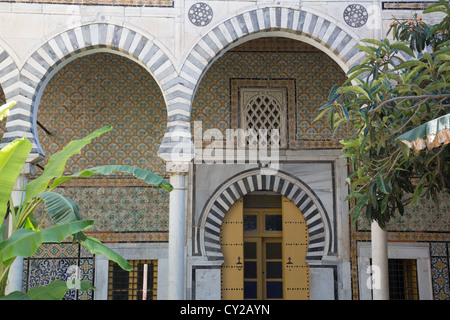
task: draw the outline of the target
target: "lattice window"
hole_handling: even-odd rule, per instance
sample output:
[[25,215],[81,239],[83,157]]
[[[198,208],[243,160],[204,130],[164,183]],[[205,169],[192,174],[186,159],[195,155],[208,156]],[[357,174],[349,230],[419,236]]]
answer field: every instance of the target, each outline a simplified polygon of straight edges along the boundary
[[417,264],[415,259],[388,259],[389,271],[389,294],[390,300],[418,300],[418,287],[417,268]]
[[[128,261],[133,265],[133,270],[129,272],[124,270],[115,263],[110,261],[109,268],[109,274],[108,297],[109,300],[156,300],[157,296],[157,260],[132,260]],[[148,280],[145,287],[145,278]]]
[[[273,140],[282,148],[286,148],[286,133],[287,129],[286,120],[286,88],[272,88],[268,89],[256,88],[241,88],[240,93],[241,101],[241,114],[242,128],[248,131],[248,145],[256,147],[261,141],[264,147],[267,142],[269,149]],[[267,133],[265,136],[261,135],[261,129],[266,129]],[[250,134],[252,132],[256,133],[254,135]]]

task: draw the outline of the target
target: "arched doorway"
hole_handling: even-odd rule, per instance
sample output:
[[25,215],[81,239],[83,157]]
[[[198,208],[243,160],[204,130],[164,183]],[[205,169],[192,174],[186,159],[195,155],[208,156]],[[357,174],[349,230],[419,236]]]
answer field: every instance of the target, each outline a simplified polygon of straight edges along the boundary
[[222,299],[228,300],[253,299],[263,300],[276,299],[289,299],[302,300],[309,299],[309,267],[305,260],[308,247],[308,228],[304,217],[299,208],[290,199],[273,192],[253,192],[237,200],[230,208],[226,214],[223,221],[220,234],[220,240],[224,261],[221,268],[221,285]]

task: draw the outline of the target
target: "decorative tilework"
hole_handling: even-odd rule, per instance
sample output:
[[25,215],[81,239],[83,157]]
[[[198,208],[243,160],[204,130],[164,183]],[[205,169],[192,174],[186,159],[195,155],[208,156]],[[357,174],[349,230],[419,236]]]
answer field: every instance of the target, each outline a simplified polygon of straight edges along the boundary
[[[150,187],[122,186],[97,186],[90,187],[62,187],[54,190],[70,199],[79,205],[80,216],[84,219],[91,219],[95,221],[94,226],[88,231],[103,232],[150,232],[155,231],[159,232],[168,230],[168,213],[169,201],[168,192],[161,188]],[[35,213],[37,219],[42,219],[43,215],[41,210]],[[50,221],[44,223],[45,227],[49,226]]]
[[[109,164],[120,164],[136,166],[165,176],[165,163],[156,155],[166,127],[166,108],[159,88],[147,71],[127,58],[108,53],[98,53],[80,58],[72,62],[59,71],[51,80],[43,93],[38,113],[38,121],[51,135],[39,127],[39,137],[44,150],[50,155],[58,151],[71,140],[78,139],[107,124],[112,124],[113,130],[94,140],[82,150],[81,154],[74,156],[67,162],[66,173],[74,173],[88,167]],[[95,225],[90,231],[102,239],[106,233],[108,241],[153,241],[161,238],[153,236],[153,232],[166,232],[168,228],[168,211],[169,193],[163,189],[156,188],[126,174],[112,175],[72,180],[56,191],[79,204],[80,213],[84,219],[94,219]],[[37,209],[35,214],[38,219],[45,217],[42,206]],[[143,232],[137,238],[135,233]],[[50,225],[48,220],[43,226]],[[110,233],[117,233],[112,238]],[[37,176],[42,171],[37,170]]]
[[[449,274],[448,267],[450,263],[448,253],[448,244],[450,240],[450,235],[449,231],[450,223],[450,211],[449,198],[445,195],[439,195],[441,203],[439,212],[431,201],[423,201],[418,205],[413,208],[407,206],[405,216],[396,216],[388,225],[388,241],[397,242],[424,242],[430,244],[430,250],[434,299],[450,299],[449,286]],[[358,265],[357,261],[358,257],[358,242],[371,242],[370,224],[365,218],[360,217],[357,222],[356,226],[351,228],[350,252],[351,256],[351,272],[353,299],[359,300]]]
[[289,147],[295,149],[340,148],[338,140],[348,132],[348,128],[342,128],[335,137],[324,121],[313,122],[319,112],[318,108],[325,103],[332,85],[345,81],[345,74],[328,56],[309,45],[303,43],[297,44],[295,40],[279,38],[253,40],[226,53],[213,64],[205,75],[200,83],[193,101],[192,116],[192,121],[202,121],[203,129],[218,128],[224,135],[227,128],[236,129],[238,124],[236,114],[233,110],[237,109],[236,83],[241,86],[279,86],[281,82],[290,80],[295,86],[290,93],[292,95],[289,113]]
[[53,154],[73,139],[78,139],[107,124],[111,124],[113,129],[88,145],[81,154],[73,157],[67,162],[66,173],[73,173],[88,167],[109,164],[133,165],[165,176],[165,165],[157,155],[158,149],[166,128],[166,110],[161,91],[149,73],[140,66],[128,59],[117,55],[106,53],[99,53],[80,58],[67,65],[51,79],[42,96],[37,119],[42,126],[52,133],[51,137],[40,128],[38,130],[40,141],[44,151],[49,154]]
[[152,7],[174,7],[174,0],[36,0],[0,0],[0,2],[25,3],[32,3],[55,4],[80,5],[90,5],[113,6],[129,6]]
[[395,1],[391,2],[382,2],[382,9],[385,10],[423,10],[427,9],[428,6],[433,3],[437,3],[437,1],[402,1],[400,2]]
[[[428,231],[439,232],[450,232],[450,198],[444,194],[438,194],[440,205],[438,209],[431,200],[424,200],[413,207],[409,206],[405,206],[405,212],[403,216],[397,214],[388,224],[386,229],[390,232]],[[358,230],[370,230],[370,224],[363,216],[357,221]]]
[[450,271],[449,267],[450,263],[450,256],[448,251],[448,247],[450,242],[431,242],[430,245],[431,267],[432,279],[433,292],[433,296],[435,300],[450,300],[450,285],[449,277]]
[[[94,260],[92,255],[83,247],[69,243],[53,244],[55,243],[44,243],[32,257],[24,259],[23,270],[23,275],[22,290],[26,293],[31,287],[47,285],[54,280],[60,280],[67,281],[77,270],[79,273],[79,280],[85,280],[94,285]],[[64,297],[63,300],[93,300],[93,290],[82,292],[71,288]]]

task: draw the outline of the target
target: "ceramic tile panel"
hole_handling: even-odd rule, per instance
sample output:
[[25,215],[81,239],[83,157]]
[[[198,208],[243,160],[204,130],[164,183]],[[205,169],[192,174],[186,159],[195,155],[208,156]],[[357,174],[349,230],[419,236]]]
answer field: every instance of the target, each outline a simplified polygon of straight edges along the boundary
[[[97,129],[109,124],[113,126],[112,130],[91,142],[80,155],[73,156],[67,163],[66,172],[73,173],[91,166],[119,164],[136,166],[165,176],[165,163],[156,155],[165,132],[167,118],[165,104],[160,89],[150,74],[136,63],[124,57],[108,53],[97,53],[77,59],[66,66],[54,76],[44,90],[38,111],[38,124],[39,138],[43,149],[47,156],[59,151],[72,140],[82,138]],[[45,166],[45,161],[40,165]]]
[[204,129],[218,128],[224,135],[227,128],[234,129],[239,128],[239,117],[238,92],[237,87],[248,86],[276,87],[282,85],[289,88],[291,97],[288,107],[289,141],[289,149],[340,148],[339,139],[349,134],[349,129],[343,127],[334,136],[326,123],[322,120],[314,122],[321,106],[327,102],[328,95],[332,86],[341,83],[345,80],[345,74],[334,61],[325,54],[305,43],[289,39],[279,38],[262,38],[245,43],[227,52],[214,63],[206,73],[199,85],[192,105],[192,121],[201,121]]
[[[431,200],[424,200],[414,206],[406,206],[404,215],[402,216],[399,214],[395,215],[392,220],[388,224],[386,229],[390,232],[402,232],[421,231],[444,232],[450,232],[450,198],[445,194],[439,194],[438,196],[440,204],[438,209]],[[370,230],[370,224],[365,218],[361,216],[357,223],[358,230]]]
[[[78,274],[78,280],[84,280],[94,284],[94,260],[92,254],[86,254],[86,249],[79,245],[75,245],[71,243],[63,243],[59,244],[53,243],[47,243],[40,246],[36,253],[32,257],[24,259],[23,266],[22,289],[25,292],[33,287],[46,285],[55,280],[61,280],[66,281],[74,278],[74,274]],[[84,292],[70,288],[62,300],[93,300],[93,289]]]
[[431,242],[430,245],[431,267],[432,284],[433,292],[433,298],[436,300],[450,300],[450,282],[449,278],[450,270],[450,257],[448,249],[450,242]]
[[[94,226],[88,231],[93,232],[155,232],[168,231],[168,218],[169,198],[168,193],[165,189],[146,186],[125,186],[64,187],[54,190],[72,200],[79,205],[79,212],[83,219],[91,219],[95,221]],[[36,219],[47,219],[42,205],[35,213]],[[50,220],[45,220],[43,226],[47,227],[51,225]]]

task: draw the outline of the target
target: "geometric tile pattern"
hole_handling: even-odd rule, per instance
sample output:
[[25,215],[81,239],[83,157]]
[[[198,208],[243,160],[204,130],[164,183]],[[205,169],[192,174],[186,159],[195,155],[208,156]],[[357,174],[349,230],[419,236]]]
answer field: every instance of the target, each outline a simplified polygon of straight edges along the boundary
[[[357,64],[362,59],[362,55],[355,46],[358,42],[358,36],[349,35],[341,27],[330,21],[306,10],[267,6],[249,10],[233,16],[219,24],[203,35],[193,46],[180,71],[180,80],[185,90],[180,90],[181,97],[186,98],[187,102],[182,102],[177,105],[180,117],[185,110],[189,110],[189,98],[184,93],[193,91],[199,84],[210,65],[228,49],[229,45],[252,34],[267,31],[285,30],[293,34],[304,35],[321,45],[329,49],[338,60],[350,67]],[[170,154],[171,147],[163,141],[160,151],[161,156],[165,156]],[[240,69],[240,60],[235,60],[233,67]],[[178,96],[174,95],[168,101],[168,105],[172,104]],[[245,78],[253,78],[253,74],[245,72]],[[253,56],[253,61],[258,62],[257,57]],[[307,139],[316,134],[311,132]],[[308,119],[310,123],[313,119]]]
[[[90,187],[62,187],[55,191],[70,199],[79,205],[79,212],[83,219],[95,221],[94,226],[88,230],[92,232],[131,232],[168,231],[168,216],[169,200],[168,193],[165,189],[146,186],[94,186]],[[34,213],[39,221],[46,216],[42,214],[43,205],[38,213]],[[49,226],[49,221],[43,224],[45,227]]]
[[434,300],[450,300],[450,282],[449,278],[450,270],[449,268],[450,262],[449,248],[450,242],[431,242],[430,246],[431,266],[433,295]]
[[[161,175],[165,175],[165,165],[157,155],[158,149],[166,129],[166,110],[160,89],[150,74],[140,66],[129,59],[111,53],[98,53],[77,59],[63,68],[51,79],[42,96],[37,119],[52,135],[48,134],[38,126],[38,133],[42,148],[47,156],[59,151],[71,140],[79,139],[99,128],[111,123],[113,129],[92,142],[82,150],[82,154],[74,156],[67,162],[66,173],[74,173],[87,167],[109,164],[134,165]],[[41,164],[45,166],[45,161]]]
[[[18,70],[14,70],[5,76],[2,75],[9,70],[0,70],[1,80],[6,80],[6,85],[14,85],[13,89],[9,90],[6,98],[18,101],[15,111],[19,117],[8,119],[7,129],[2,142],[4,144],[26,134],[32,143],[31,159],[40,160],[39,156],[43,153],[37,137],[37,133],[34,124],[37,117],[37,103],[40,98],[40,92],[50,79],[54,71],[62,68],[61,61],[67,62],[87,53],[103,51],[105,49],[112,51],[116,50],[140,62],[154,77],[159,84],[164,83],[164,91],[169,90],[170,94],[178,93],[177,87],[179,83],[176,78],[177,74],[172,62],[159,45],[137,31],[119,25],[104,23],[88,23],[65,30],[51,38],[43,37],[36,50],[32,52],[26,62],[22,66],[20,75]],[[171,118],[171,133],[177,133],[180,119],[175,116]],[[11,69],[15,65],[10,57],[2,63],[2,67],[12,61]],[[4,60],[4,54],[0,52],[0,61]]]
[[[439,204],[439,208],[437,208],[431,200],[424,199],[414,206],[405,206],[405,211],[403,216],[396,214],[386,226],[387,231],[392,232],[409,232],[413,231],[432,232],[450,232],[450,198],[444,193],[438,194]],[[357,222],[357,228],[359,231],[370,230],[370,225],[366,218],[361,215]]]
[[314,121],[315,117],[319,114],[319,107],[326,103],[329,92],[332,86],[343,82],[346,78],[345,74],[335,62],[325,54],[311,46],[291,39],[278,38],[252,40],[227,52],[210,67],[200,83],[193,101],[192,112],[192,121],[202,121],[203,129],[218,128],[224,135],[226,129],[234,129],[238,128],[232,108],[236,108],[235,90],[230,89],[232,81],[264,82],[263,86],[277,86],[277,81],[285,81],[289,79],[295,83],[293,105],[289,105],[289,128],[295,130],[289,139],[289,148],[294,149],[327,148],[335,148],[340,146],[338,140],[348,133],[347,128],[342,127],[335,137],[324,120]]
[[[406,206],[404,216],[395,215],[386,227],[387,231],[388,241],[397,242],[418,242],[430,244],[430,252],[433,294],[435,300],[446,300],[450,299],[449,288],[449,266],[450,262],[449,257],[448,246],[450,242],[450,211],[450,206],[448,196],[439,193],[438,197],[440,202],[439,211],[430,200],[424,200],[414,207]],[[371,242],[370,224],[365,217],[360,216],[355,226],[351,228],[351,233],[350,246],[353,299],[355,300],[359,299],[358,266],[358,242]]]
[[[75,274],[78,273],[78,280],[84,280],[89,281],[93,286],[94,282],[94,260],[92,255],[84,248],[79,245],[75,245],[70,243],[46,243],[41,245],[34,255],[29,258],[25,258],[23,264],[22,291],[26,292],[33,287],[46,285],[55,280],[61,280],[66,281],[74,278]],[[62,300],[93,300],[93,290],[83,291],[69,289]]]

